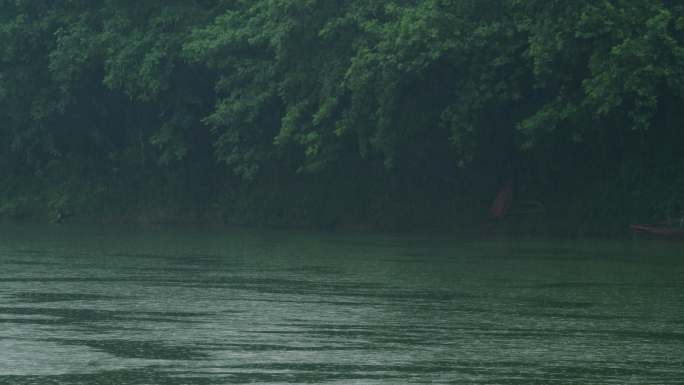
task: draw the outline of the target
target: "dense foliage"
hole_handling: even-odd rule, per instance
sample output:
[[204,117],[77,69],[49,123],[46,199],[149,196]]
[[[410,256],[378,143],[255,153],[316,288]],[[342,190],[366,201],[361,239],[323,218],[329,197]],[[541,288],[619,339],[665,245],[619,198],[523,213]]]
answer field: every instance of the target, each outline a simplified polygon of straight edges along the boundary
[[328,226],[360,223],[418,225],[453,223],[486,216],[486,206],[506,179],[514,181],[518,205],[530,200],[545,208],[546,216],[574,223],[614,223],[618,227],[627,222],[677,216],[684,207],[684,151],[680,150],[684,83],[684,6],[673,0],[390,0],[386,1],[342,0],[0,0],[0,213],[5,216],[87,214],[120,219],[146,211],[158,219],[187,215],[216,216],[229,221]]

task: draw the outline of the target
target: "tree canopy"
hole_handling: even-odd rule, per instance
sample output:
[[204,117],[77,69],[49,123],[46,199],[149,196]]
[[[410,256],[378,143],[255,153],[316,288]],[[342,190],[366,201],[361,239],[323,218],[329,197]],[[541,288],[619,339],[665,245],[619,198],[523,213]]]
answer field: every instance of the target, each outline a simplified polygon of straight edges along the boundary
[[684,202],[684,165],[680,149],[682,115],[678,108],[684,93],[684,6],[671,0],[393,0],[380,2],[356,0],[176,0],[163,2],[148,0],[0,0],[0,167],[5,178],[0,184],[7,198],[43,182],[55,187],[51,206],[78,205],[73,196],[122,193],[162,185],[179,194],[221,202],[221,196],[291,188],[301,183],[317,200],[350,183],[349,201],[388,200],[396,193],[400,202],[448,199],[453,210],[470,195],[490,198],[505,178],[516,177],[518,188],[538,197],[591,184],[613,200],[617,196],[638,215],[658,216],[674,201]]

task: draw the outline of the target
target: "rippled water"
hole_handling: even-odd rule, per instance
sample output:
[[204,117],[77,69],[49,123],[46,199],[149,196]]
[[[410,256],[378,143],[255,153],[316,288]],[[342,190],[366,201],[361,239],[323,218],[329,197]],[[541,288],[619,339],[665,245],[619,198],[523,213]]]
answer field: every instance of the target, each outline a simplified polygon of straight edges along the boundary
[[684,243],[553,240],[467,240],[445,237],[360,235],[293,232],[262,232],[227,229],[204,229],[3,225],[0,229],[0,384],[440,384],[684,384]]

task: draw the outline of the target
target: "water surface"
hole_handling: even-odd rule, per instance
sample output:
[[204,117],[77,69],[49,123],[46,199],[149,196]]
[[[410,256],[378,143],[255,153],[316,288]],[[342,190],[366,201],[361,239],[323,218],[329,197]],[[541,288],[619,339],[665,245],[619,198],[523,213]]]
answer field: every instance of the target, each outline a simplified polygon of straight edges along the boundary
[[466,239],[444,236],[400,236],[240,230],[220,228],[184,228],[2,225],[0,229],[0,384],[549,384],[684,384],[684,244],[634,240]]

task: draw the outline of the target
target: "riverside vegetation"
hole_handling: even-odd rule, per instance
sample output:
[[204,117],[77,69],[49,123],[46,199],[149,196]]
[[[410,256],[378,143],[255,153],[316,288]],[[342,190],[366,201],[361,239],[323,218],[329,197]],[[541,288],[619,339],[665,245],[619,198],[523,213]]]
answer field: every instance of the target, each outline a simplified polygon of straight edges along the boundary
[[514,181],[513,209],[530,201],[544,208],[544,215],[526,221],[561,224],[569,232],[621,231],[629,222],[677,217],[684,206],[683,98],[684,94],[684,5],[675,0],[344,0],[135,0],[0,0],[0,215],[10,218],[77,219],[112,221],[219,221],[228,223],[320,227],[371,226],[385,228],[445,227],[486,221],[488,205],[507,180]]

